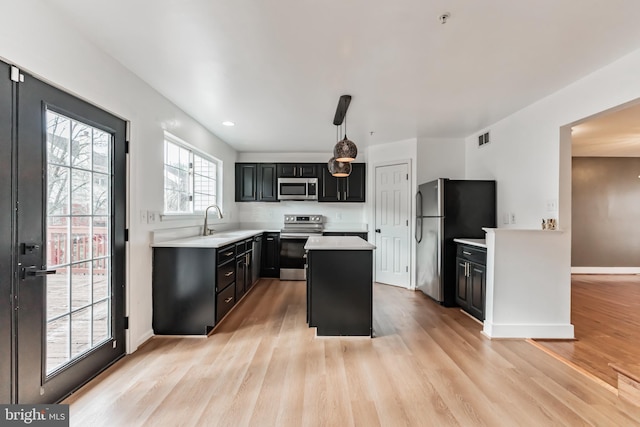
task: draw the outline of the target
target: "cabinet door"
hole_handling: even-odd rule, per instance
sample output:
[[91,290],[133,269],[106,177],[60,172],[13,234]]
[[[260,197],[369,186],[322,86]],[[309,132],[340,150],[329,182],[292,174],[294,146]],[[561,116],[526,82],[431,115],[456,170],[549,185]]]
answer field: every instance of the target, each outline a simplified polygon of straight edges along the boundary
[[277,166],[277,177],[280,178],[285,178],[296,177],[296,166],[298,165],[291,163],[278,163]]
[[266,233],[263,243],[261,275],[265,277],[279,277],[280,271],[279,261],[280,257],[279,248],[279,233]]
[[262,201],[270,201],[277,202],[277,175],[276,164],[258,164],[258,176],[257,183],[258,189],[257,200]]
[[317,171],[316,164],[312,163],[278,163],[277,166],[277,177],[287,178],[292,177],[303,177],[314,178],[318,176]]
[[244,295],[245,291],[245,276],[246,272],[245,261],[245,256],[243,255],[236,259],[236,273],[235,296],[235,300],[237,301]]
[[244,163],[236,163],[235,179],[236,177],[235,186],[235,202],[257,201],[257,164],[253,163],[252,164]]
[[299,177],[314,178],[318,177],[317,171],[316,164],[308,163],[304,163],[306,164],[299,164],[298,163],[296,173],[297,171]]
[[468,312],[483,322],[484,319],[485,293],[485,280],[486,276],[485,271],[485,266],[479,264],[471,263],[469,265],[469,283],[468,290],[469,294],[468,307]]
[[365,190],[366,186],[366,168],[364,163],[352,163],[352,170],[350,175],[346,179],[344,186],[344,194],[340,197],[341,201],[354,202],[365,202],[366,194]]
[[[338,188],[339,178],[335,177],[329,172],[326,166],[320,169],[319,178],[319,183],[318,202],[335,202],[339,201],[338,194]],[[345,178],[340,178],[342,180]]]
[[461,307],[466,310],[468,306],[467,278],[467,261],[460,258],[456,258],[456,300],[457,304]]

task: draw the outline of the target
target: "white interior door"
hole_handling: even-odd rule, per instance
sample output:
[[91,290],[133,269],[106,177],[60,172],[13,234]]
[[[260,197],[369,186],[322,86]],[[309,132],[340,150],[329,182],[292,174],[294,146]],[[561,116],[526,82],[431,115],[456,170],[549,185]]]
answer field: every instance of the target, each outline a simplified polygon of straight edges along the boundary
[[376,281],[382,283],[409,288],[410,284],[409,263],[409,242],[410,232],[409,219],[410,205],[409,196],[408,163],[376,167],[375,174],[376,183],[375,190],[375,243],[377,247],[375,252],[376,262]]

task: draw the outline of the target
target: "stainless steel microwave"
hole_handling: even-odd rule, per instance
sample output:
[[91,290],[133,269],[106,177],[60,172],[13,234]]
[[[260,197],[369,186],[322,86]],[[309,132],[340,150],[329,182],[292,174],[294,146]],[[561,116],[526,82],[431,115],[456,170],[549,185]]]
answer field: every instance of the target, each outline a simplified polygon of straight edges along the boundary
[[313,201],[318,199],[318,178],[278,178],[278,200],[309,200]]

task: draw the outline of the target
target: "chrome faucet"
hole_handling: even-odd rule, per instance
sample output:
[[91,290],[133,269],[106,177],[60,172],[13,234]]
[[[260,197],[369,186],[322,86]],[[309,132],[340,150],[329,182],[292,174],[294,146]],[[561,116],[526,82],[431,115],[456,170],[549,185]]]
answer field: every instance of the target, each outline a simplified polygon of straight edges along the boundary
[[214,208],[217,212],[219,219],[223,218],[222,212],[218,206],[214,204],[207,207],[205,211],[204,217],[203,236],[211,235],[213,230],[212,230],[208,228],[208,213],[209,209]]

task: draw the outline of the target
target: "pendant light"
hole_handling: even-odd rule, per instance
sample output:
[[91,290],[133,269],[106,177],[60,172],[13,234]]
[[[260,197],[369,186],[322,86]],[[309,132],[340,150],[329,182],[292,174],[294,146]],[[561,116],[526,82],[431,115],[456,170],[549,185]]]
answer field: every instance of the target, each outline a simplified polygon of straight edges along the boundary
[[[350,175],[352,168],[350,162],[341,162],[336,160],[335,156],[329,160],[327,165],[329,171],[333,176],[338,177],[346,177]],[[336,139],[339,139],[338,127],[336,127]]]
[[351,95],[342,95],[339,100],[334,119],[334,125],[339,126],[344,122],[344,128],[345,130],[343,139],[338,141],[334,148],[333,154],[336,160],[340,162],[350,162],[354,161],[357,155],[357,145],[347,138],[346,131],[346,115],[351,99]]
[[333,154],[337,161],[342,162],[350,162],[354,161],[357,155],[357,146],[352,141],[347,138],[346,131],[346,117],[345,120],[345,131],[344,138],[335,145]]
[[328,169],[331,174],[336,177],[346,177],[350,175],[352,168],[351,163],[347,162],[341,162],[336,160],[333,156],[328,163]]

